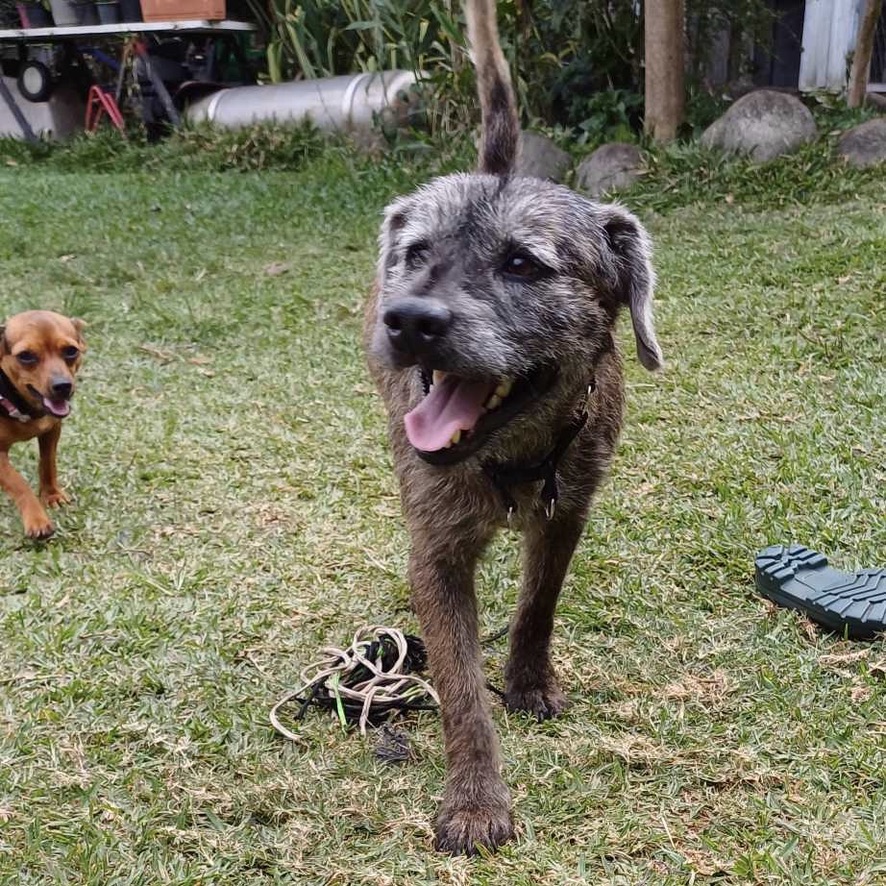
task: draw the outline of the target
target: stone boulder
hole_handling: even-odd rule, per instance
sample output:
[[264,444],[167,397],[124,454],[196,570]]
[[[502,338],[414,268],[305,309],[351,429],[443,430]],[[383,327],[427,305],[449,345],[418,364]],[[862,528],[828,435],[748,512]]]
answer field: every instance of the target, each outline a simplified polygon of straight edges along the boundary
[[522,131],[521,136],[520,152],[516,166],[516,175],[539,178],[557,182],[561,182],[571,166],[571,157],[567,152],[559,148],[550,138],[534,132]]
[[817,127],[810,111],[798,98],[786,93],[770,90],[757,90],[746,95],[734,102],[727,111],[704,132],[700,140],[703,147],[718,148],[727,152],[743,154],[758,162],[766,162],[784,154],[793,153],[801,146],[814,140],[817,135]]
[[850,165],[861,168],[875,165],[886,161],[886,118],[882,117],[869,120],[848,130],[840,137],[837,148],[840,156]]
[[601,197],[604,193],[622,190],[628,187],[642,174],[643,166],[642,156],[637,146],[629,143],[614,142],[602,145],[580,163],[576,176],[576,187],[594,197]]

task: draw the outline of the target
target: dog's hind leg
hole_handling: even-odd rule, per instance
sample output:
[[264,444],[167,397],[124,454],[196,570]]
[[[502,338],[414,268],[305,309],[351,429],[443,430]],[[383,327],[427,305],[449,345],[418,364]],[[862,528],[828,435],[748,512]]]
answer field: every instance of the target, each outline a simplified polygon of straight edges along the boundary
[[562,514],[549,522],[537,521],[525,530],[523,554],[524,577],[519,603],[510,628],[510,650],[505,672],[505,701],[510,710],[526,711],[541,720],[558,715],[566,706],[567,701],[560,689],[550,659],[550,646],[555,608],[562,585],[585,522],[584,515]]
[[509,793],[500,773],[499,748],[486,695],[479,640],[473,573],[486,541],[466,534],[438,531],[413,540],[410,569],[414,605],[420,621],[436,689],[439,694],[447,760],[447,782],[435,829],[437,848],[457,854],[474,854],[480,846],[491,849],[513,836]]

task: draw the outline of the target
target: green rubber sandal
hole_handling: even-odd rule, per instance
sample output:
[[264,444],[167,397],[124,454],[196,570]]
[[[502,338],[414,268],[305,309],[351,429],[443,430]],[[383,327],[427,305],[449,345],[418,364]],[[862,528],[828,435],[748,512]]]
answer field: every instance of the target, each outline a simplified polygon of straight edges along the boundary
[[775,545],[760,551],[755,560],[755,582],[760,593],[777,604],[798,610],[820,625],[853,639],[869,639],[886,630],[886,569],[865,569],[853,574],[844,573],[830,567],[825,556],[800,545],[794,544],[789,546]]

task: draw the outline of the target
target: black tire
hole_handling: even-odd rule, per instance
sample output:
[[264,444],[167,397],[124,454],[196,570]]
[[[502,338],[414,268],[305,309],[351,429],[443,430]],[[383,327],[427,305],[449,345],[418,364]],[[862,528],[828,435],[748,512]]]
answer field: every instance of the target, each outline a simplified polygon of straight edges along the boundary
[[48,67],[41,62],[32,60],[23,64],[19,72],[17,83],[21,95],[31,102],[38,103],[47,101],[53,90],[52,76]]

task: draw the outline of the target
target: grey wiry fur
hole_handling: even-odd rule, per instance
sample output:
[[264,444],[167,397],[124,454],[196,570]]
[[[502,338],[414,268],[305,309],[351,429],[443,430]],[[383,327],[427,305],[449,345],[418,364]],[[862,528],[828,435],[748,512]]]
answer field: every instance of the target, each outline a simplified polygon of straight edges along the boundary
[[[587,515],[590,501],[611,460],[621,423],[623,387],[613,332],[621,308],[630,311],[640,360],[652,370],[663,362],[652,323],[651,304],[654,281],[648,237],[636,218],[620,207],[595,204],[564,188],[544,181],[485,173],[511,170],[515,151],[513,96],[498,49],[482,42],[495,39],[493,3],[467,4],[485,123],[480,173],[438,178],[388,207],[381,233],[377,283],[367,306],[365,336],[370,368],[385,402],[402,503],[411,538],[409,576],[441,703],[448,767],[444,801],[436,824],[437,846],[453,852],[473,852],[478,845],[494,847],[512,835],[509,794],[499,771],[498,746],[486,697],[477,632],[474,573],[479,556],[506,516],[500,497],[483,468],[489,464],[541,462],[585,404],[589,420],[560,461],[557,472],[561,498],[549,522],[539,500],[539,483],[526,483],[512,489],[518,508],[515,524],[524,534],[524,584],[510,632],[510,655],[505,674],[507,706],[542,718],[558,714],[566,705],[549,660],[549,645],[557,597]],[[414,450],[404,431],[404,415],[425,396],[421,368],[476,380],[528,378],[529,401],[504,425],[453,448],[452,464],[431,464]],[[405,311],[422,313],[422,336],[406,347],[398,325]]]

